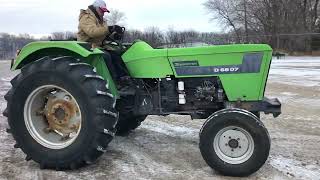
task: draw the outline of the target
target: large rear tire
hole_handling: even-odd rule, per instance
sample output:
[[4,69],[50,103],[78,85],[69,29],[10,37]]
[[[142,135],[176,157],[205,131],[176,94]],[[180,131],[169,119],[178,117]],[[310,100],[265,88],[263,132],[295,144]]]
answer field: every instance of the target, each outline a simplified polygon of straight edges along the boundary
[[255,172],[263,166],[269,155],[270,147],[270,138],[267,130],[259,119],[253,114],[245,110],[237,109],[226,109],[215,113],[211,116],[208,119],[201,129],[200,136],[200,150],[203,157],[208,165],[223,175],[232,176],[247,176]]
[[139,127],[144,120],[145,120],[147,116],[138,116],[134,115],[134,96],[130,96],[132,97],[123,97],[117,102],[117,106],[116,107],[119,112],[119,118],[116,126],[117,132],[116,130],[116,135],[123,136],[127,135],[132,131]]
[[71,57],[61,57],[53,58],[46,57],[29,64],[22,68],[20,73],[11,81],[12,87],[5,97],[8,102],[6,113],[11,132],[16,142],[15,148],[21,148],[26,155],[26,160],[33,160],[40,164],[40,168],[46,168],[59,170],[74,169],[92,163],[105,152],[108,145],[113,138],[115,125],[117,120],[118,114],[115,108],[115,99],[106,86],[106,81],[95,73],[92,66],[81,62]]
[[120,113],[118,122],[116,126],[117,131],[116,134],[122,136],[127,135],[132,131],[139,127],[144,120],[145,120],[147,116],[130,116],[123,114],[121,114]]

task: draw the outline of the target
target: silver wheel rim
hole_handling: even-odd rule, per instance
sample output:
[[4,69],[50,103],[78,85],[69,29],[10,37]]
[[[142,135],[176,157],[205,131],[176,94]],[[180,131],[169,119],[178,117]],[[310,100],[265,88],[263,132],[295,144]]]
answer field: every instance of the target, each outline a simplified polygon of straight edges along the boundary
[[254,142],[252,137],[249,132],[248,132],[242,128],[234,126],[229,126],[220,130],[216,135],[214,139],[213,145],[214,149],[215,152],[218,157],[225,162],[231,164],[240,164],[246,162],[252,155],[254,151]]
[[25,103],[24,108],[24,121],[27,129],[30,135],[40,144],[45,147],[52,149],[62,149],[70,145],[75,141],[79,134],[81,129],[82,120],[81,116],[81,112],[78,104],[74,97],[66,90],[60,87],[53,85],[46,85],[39,87],[30,93]]

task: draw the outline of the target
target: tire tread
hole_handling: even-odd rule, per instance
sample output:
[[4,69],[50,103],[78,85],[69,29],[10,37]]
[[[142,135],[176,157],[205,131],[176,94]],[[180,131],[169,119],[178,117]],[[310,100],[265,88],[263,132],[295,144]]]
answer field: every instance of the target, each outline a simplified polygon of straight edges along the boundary
[[[39,59],[23,67],[20,74],[19,74],[11,81],[12,87],[5,96],[7,103],[7,109],[4,113],[8,116],[9,127],[15,119],[12,119],[10,115],[13,105],[11,100],[18,86],[24,79],[24,77],[32,75],[34,73],[41,71],[57,71],[73,78],[77,82],[84,85],[78,88],[89,89],[86,92],[90,100],[90,104],[94,105],[93,109],[101,109],[103,106],[107,111],[114,112],[118,112],[111,106],[114,102],[114,98],[110,98],[109,96],[102,96],[91,90],[93,88],[100,87],[100,90],[110,94],[110,92],[106,87],[106,83],[101,76],[97,75],[93,70],[93,67],[88,64],[79,61],[69,56],[64,56],[55,58],[45,57]],[[96,161],[98,157],[102,155],[113,138],[113,136],[101,133],[101,127],[110,131],[113,131],[113,127],[117,120],[117,118],[113,116],[107,116],[107,118],[103,118],[98,114],[92,118],[95,124],[94,137],[93,141],[87,149],[78,149],[81,151],[81,157],[76,159],[68,160],[59,163],[47,162],[45,159],[39,162],[41,169],[49,168],[58,170],[71,169],[75,169],[87,164],[90,164]],[[13,136],[17,143],[14,147],[17,148],[21,148],[24,153],[27,154],[26,159],[27,161],[36,159],[29,151],[30,148],[21,147],[19,146],[21,138],[17,138],[20,134],[13,130]],[[97,150],[98,147],[103,150],[102,152]],[[105,123],[106,119],[111,123]]]

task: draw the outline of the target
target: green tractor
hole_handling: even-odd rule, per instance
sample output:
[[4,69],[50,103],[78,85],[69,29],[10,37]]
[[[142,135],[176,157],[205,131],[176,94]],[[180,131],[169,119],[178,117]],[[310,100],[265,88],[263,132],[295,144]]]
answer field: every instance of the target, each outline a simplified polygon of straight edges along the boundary
[[124,45],[118,42],[112,42],[120,47],[123,61],[130,75],[129,79],[119,88],[118,82],[114,81],[103,58],[104,52],[98,48],[92,49],[90,44],[84,42],[70,41],[50,41],[46,42],[34,42],[26,45],[12,62],[12,70],[21,70],[17,76],[11,80],[12,87],[5,96],[7,103],[7,108],[3,113],[8,119],[9,127],[7,131],[12,134],[16,142],[14,148],[20,148],[26,155],[26,160],[33,160],[40,164],[40,168],[61,170],[76,169],[94,162],[105,152],[108,145],[116,134],[127,134],[136,128],[150,115],[166,116],[170,114],[189,115],[194,119],[207,119],[200,131],[199,147],[202,155],[207,164],[215,170],[224,175],[235,176],[246,176],[255,172],[264,164],[268,157],[270,149],[270,138],[267,130],[260,120],[260,113],[272,114],[276,118],[281,112],[281,103],[276,99],[269,99],[264,96],[265,89],[272,57],[272,49],[267,45],[258,44],[159,49],[154,49],[144,41],[137,41],[129,45]]

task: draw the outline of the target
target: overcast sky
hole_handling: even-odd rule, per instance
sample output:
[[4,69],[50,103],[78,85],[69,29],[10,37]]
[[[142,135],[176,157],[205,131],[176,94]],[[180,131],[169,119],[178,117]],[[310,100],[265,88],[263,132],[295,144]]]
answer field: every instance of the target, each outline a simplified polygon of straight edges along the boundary
[[[88,5],[92,4],[93,0],[0,0],[0,32],[15,33],[15,34],[26,33],[37,35],[48,34],[57,31],[77,31],[78,18],[80,9],[86,9]],[[163,30],[173,27],[178,30],[185,30],[192,29],[204,32],[220,31],[219,26],[213,22],[209,22],[210,17],[207,14],[202,4],[206,0],[105,0],[109,9],[117,9],[125,13],[127,18],[126,23],[129,29],[138,29],[142,30],[151,26],[156,26]]]

